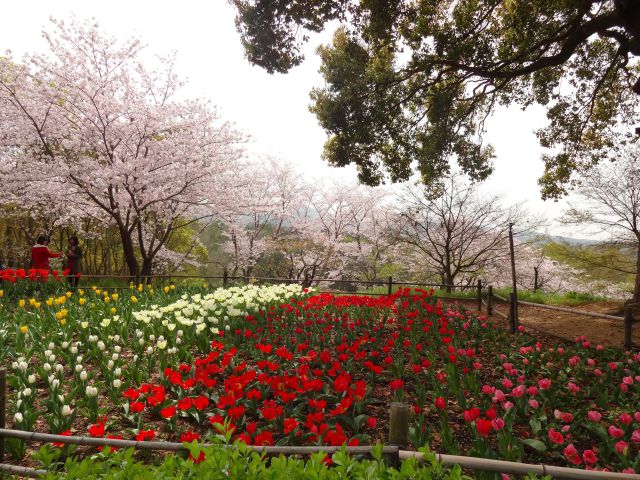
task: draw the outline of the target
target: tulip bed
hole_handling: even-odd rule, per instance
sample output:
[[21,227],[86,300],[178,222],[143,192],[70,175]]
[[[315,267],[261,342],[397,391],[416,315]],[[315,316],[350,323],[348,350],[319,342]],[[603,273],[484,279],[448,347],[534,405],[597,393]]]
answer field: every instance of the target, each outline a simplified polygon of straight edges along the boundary
[[[409,440],[416,449],[428,444],[435,451],[501,459],[630,472],[640,470],[640,355],[594,346],[583,338],[568,346],[544,344],[524,334],[509,336],[501,327],[456,305],[446,306],[425,291],[404,289],[389,297],[313,295],[294,287],[247,287],[211,292],[204,288],[154,290],[140,286],[119,295],[94,289],[46,299],[2,304],[0,312],[7,321],[0,329],[0,348],[11,368],[10,381],[17,394],[12,400],[16,428],[141,440],[162,439],[190,442],[206,437],[255,445],[363,445],[385,440],[390,401],[408,402],[413,411]],[[25,446],[11,441],[13,455],[22,457]],[[205,461],[198,453],[193,462]]]

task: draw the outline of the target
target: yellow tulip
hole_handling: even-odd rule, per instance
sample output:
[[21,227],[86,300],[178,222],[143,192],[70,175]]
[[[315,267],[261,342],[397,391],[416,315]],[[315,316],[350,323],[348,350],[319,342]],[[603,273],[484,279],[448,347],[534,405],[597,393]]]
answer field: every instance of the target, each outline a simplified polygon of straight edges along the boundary
[[132,295],[131,297],[131,301],[132,303],[137,304],[138,302],[138,300],[136,296]]
[[67,298],[70,298],[72,296],[72,292],[71,291],[67,291],[66,294]]
[[168,286],[165,286],[163,290],[164,290],[164,293],[169,293],[170,289]]
[[2,298],[4,294],[4,291],[2,290],[0,290],[0,298]]
[[79,289],[78,292],[80,296],[84,295],[84,293],[85,293],[83,289]]
[[105,303],[109,303],[110,302],[110,298],[107,296],[105,296],[103,300],[104,300]]
[[35,306],[36,302],[37,301],[33,298],[29,299],[29,302],[30,306]]
[[101,289],[96,289],[95,291],[97,295],[100,295],[102,291]]
[[175,290],[176,286],[173,284],[170,286],[171,290]]
[[144,291],[143,290],[143,285],[139,284],[137,290],[140,292]]
[[20,329],[21,333],[26,334],[28,331],[28,326],[26,325],[24,325],[20,327]]
[[66,319],[62,318],[64,319],[60,319],[60,323],[63,327],[66,323]]
[[86,304],[86,299],[84,298],[80,298],[79,300],[79,304],[82,305]]
[[26,303],[24,299],[20,299],[18,303],[18,305],[20,308],[24,308],[25,307],[25,303]]
[[45,302],[47,306],[52,306],[54,301],[53,298],[48,298]]
[[112,300],[117,301],[119,297],[117,293],[113,293],[111,296]]
[[111,310],[111,314],[115,314],[117,311],[118,310],[114,307],[112,307]]
[[35,302],[34,306],[35,306],[36,309],[40,309],[41,305],[41,302]]

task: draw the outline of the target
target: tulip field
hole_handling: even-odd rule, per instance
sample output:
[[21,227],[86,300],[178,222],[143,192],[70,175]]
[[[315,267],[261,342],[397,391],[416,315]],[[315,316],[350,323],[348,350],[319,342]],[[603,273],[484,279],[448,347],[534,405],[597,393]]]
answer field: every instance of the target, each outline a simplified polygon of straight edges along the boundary
[[[508,335],[502,326],[456,304],[446,305],[423,290],[401,289],[391,296],[336,296],[303,290],[298,285],[247,286],[224,289],[203,285],[178,287],[133,285],[117,291],[96,287],[67,291],[64,283],[0,273],[0,363],[9,370],[8,416],[10,428],[68,435],[188,442],[215,437],[256,445],[370,445],[387,440],[389,404],[397,400],[411,405],[410,448],[429,446],[432,451],[506,460],[625,472],[640,472],[640,355],[594,345],[584,338],[567,345],[544,344],[527,334]],[[24,442],[7,439],[7,451],[14,460],[24,460],[32,453]],[[53,447],[72,455],[72,447]]]

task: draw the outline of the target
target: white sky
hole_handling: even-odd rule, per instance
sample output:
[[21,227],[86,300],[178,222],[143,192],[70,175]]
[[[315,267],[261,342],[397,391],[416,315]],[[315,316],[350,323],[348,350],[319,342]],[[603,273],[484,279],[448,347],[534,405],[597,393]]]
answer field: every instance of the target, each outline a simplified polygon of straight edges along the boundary
[[[188,96],[210,98],[220,109],[221,116],[251,136],[250,151],[275,156],[298,165],[309,176],[337,176],[356,179],[355,168],[334,169],[329,167],[320,159],[325,136],[314,115],[308,111],[310,88],[323,85],[318,69],[320,62],[314,51],[321,42],[328,42],[332,32],[326,32],[314,38],[308,46],[306,61],[286,75],[270,75],[246,62],[234,22],[234,10],[225,0],[175,1],[111,0],[107,2],[71,0],[22,0],[16,1],[0,0],[4,19],[0,33],[0,53],[10,48],[17,59],[27,52],[44,50],[46,46],[41,34],[43,27],[49,28],[48,18],[66,19],[73,15],[80,19],[95,18],[108,35],[139,36],[151,52],[162,54],[176,51],[178,74],[188,81],[183,93]],[[543,170],[539,145],[533,130],[545,125],[544,109],[532,107],[524,113],[517,107],[499,109],[488,123],[487,139],[496,148],[495,173],[483,186],[487,191],[503,193],[505,204],[526,201],[530,211],[546,215],[551,221],[561,213],[566,203],[542,202],[537,181]],[[557,234],[572,234],[552,221],[550,232]]]

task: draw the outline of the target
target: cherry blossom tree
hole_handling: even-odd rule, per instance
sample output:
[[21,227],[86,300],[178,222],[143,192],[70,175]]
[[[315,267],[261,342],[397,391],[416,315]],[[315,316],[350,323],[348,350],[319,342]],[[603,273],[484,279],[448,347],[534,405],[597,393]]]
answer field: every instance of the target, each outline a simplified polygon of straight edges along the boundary
[[523,214],[519,208],[506,208],[501,205],[498,195],[482,197],[475,186],[466,184],[458,176],[451,176],[442,186],[440,191],[422,185],[408,186],[399,198],[399,209],[395,229],[395,236],[397,240],[410,248],[410,257],[416,266],[433,273],[447,291],[451,291],[451,286],[462,281],[468,283],[481,275],[483,270],[490,268],[494,263],[507,261],[509,252],[507,237],[509,223],[521,218]]
[[234,174],[240,154],[241,135],[219,119],[214,107],[201,100],[179,100],[180,81],[174,72],[174,58],[160,58],[161,70],[148,69],[144,64],[143,46],[137,38],[120,41],[103,34],[96,24],[53,21],[54,33],[44,32],[49,48],[48,54],[29,54],[20,63],[7,56],[0,59],[0,139],[2,202],[21,205],[28,209],[44,202],[64,211],[67,218],[92,218],[117,226],[130,276],[150,275],[154,261],[176,231],[224,210],[224,201],[235,180]]

